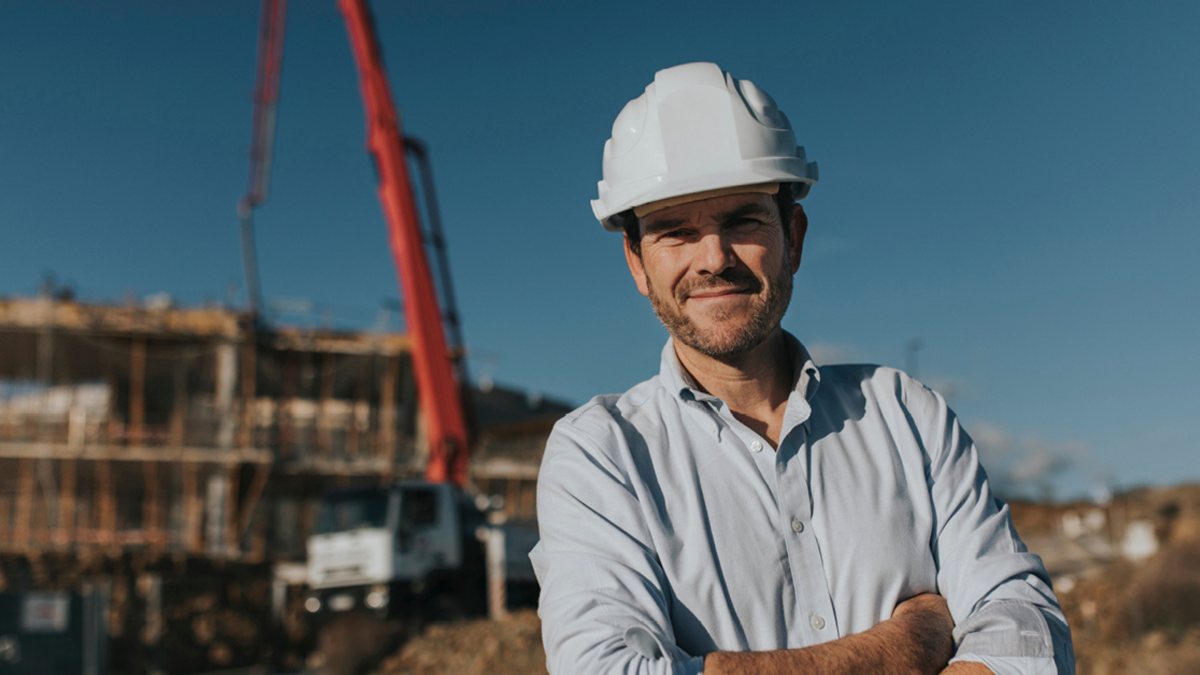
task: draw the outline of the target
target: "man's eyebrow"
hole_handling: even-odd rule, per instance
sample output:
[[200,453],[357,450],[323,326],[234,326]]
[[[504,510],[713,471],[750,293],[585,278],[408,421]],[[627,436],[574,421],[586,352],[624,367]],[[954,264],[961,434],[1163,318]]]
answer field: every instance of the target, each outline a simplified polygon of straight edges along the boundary
[[[756,216],[766,219],[771,217],[771,210],[756,202],[750,202],[718,215],[717,220],[723,223],[734,221],[750,216]],[[686,224],[689,220],[685,218],[678,218],[674,219],[666,219],[644,224],[644,235],[652,235],[668,231]]]

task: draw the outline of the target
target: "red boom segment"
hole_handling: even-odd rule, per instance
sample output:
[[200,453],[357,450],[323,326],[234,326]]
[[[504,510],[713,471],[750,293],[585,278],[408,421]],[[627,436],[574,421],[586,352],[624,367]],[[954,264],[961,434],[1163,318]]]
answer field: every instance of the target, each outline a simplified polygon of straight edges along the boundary
[[398,114],[388,85],[371,18],[362,0],[338,0],[345,17],[360,77],[360,84],[367,115],[369,150],[375,158],[378,175],[378,192],[388,224],[390,242],[403,294],[406,319],[412,342],[412,352],[419,402],[427,423],[430,454],[425,478],[433,483],[450,482],[461,487],[466,481],[468,451],[466,427],[457,383],[454,378],[435,287],[424,249],[419,226],[420,222],[408,172]]
[[287,0],[263,0],[258,47],[252,140],[250,151],[250,170],[247,192],[238,204],[243,262],[248,303],[256,321],[261,323],[264,313],[261,289],[258,276],[253,229],[253,210],[266,201],[269,191],[279,87],[281,73]]
[[282,63],[287,0],[263,0],[254,95],[254,113],[250,157],[251,161],[247,193],[238,207],[248,209],[254,208],[265,202],[268,196],[275,132],[276,114]]

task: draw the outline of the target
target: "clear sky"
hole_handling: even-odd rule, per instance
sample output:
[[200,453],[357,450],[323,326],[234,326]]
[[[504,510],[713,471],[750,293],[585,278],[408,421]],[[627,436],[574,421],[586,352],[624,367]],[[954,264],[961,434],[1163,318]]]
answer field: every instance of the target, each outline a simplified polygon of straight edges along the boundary
[[[920,338],[919,377],[949,396],[998,480],[1050,481],[1059,497],[1082,493],[1094,482],[1119,487],[1200,479],[1200,189],[1200,2],[687,2],[374,1],[392,85],[408,131],[430,145],[474,373],[580,404],[594,394],[621,391],[654,373],[666,335],[627,275],[618,236],[604,232],[590,214],[603,146],[617,112],[666,66],[707,59],[773,94],[821,172],[805,205],[810,217],[809,239],[786,326],[826,361],[856,360],[904,367],[906,342]],[[10,1],[0,5],[0,295],[31,295],[46,271],[74,284],[84,299],[111,300],[166,291],[185,304],[224,299],[241,279],[235,204],[245,190],[259,3],[251,1],[121,2]],[[262,282],[267,298],[308,298],[344,325],[368,325],[384,300],[398,296],[364,138],[364,118],[348,40],[334,0],[291,1],[271,199],[256,215]]]

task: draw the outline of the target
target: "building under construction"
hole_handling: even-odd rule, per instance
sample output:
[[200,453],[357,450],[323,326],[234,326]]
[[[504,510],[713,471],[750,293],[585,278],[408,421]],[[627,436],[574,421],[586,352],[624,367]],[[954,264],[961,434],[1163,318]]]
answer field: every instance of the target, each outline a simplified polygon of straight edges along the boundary
[[[108,633],[137,643],[150,660],[166,658],[162,644],[176,620],[193,633],[204,608],[173,612],[166,589],[176,573],[197,582],[196,570],[228,570],[239,566],[293,572],[274,575],[261,595],[278,619],[288,611],[287,584],[295,584],[320,495],[331,489],[421,475],[427,456],[406,334],[290,328],[259,329],[249,315],[222,308],[180,309],[169,304],[120,306],[83,304],[48,292],[36,298],[0,299],[0,544],[5,561],[0,591],[26,591],[99,582],[132,565],[128,607],[141,609],[116,618],[122,588],[108,589]],[[503,389],[476,392],[479,430],[470,473],[474,488],[501,497],[512,520],[533,520],[534,486],[545,436],[567,406]],[[209,633],[179,638],[206,654],[208,668],[248,661],[232,637],[224,653],[206,646],[218,642],[226,621]]]

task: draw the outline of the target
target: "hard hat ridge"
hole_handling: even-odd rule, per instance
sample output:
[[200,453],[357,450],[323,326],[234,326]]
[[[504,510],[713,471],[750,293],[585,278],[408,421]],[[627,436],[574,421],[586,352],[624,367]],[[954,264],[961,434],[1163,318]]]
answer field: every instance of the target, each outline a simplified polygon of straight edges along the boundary
[[592,201],[593,211],[605,228],[614,231],[622,229],[615,216],[631,208],[654,201],[717,189],[773,182],[796,182],[795,196],[802,197],[817,179],[815,163],[807,162],[803,148],[797,146],[790,123],[771,96],[748,80],[738,80],[711,63],[690,63],[659,71],[641,96],[627,103],[615,120],[611,137],[605,144],[603,159],[603,180],[598,183],[598,199]]

